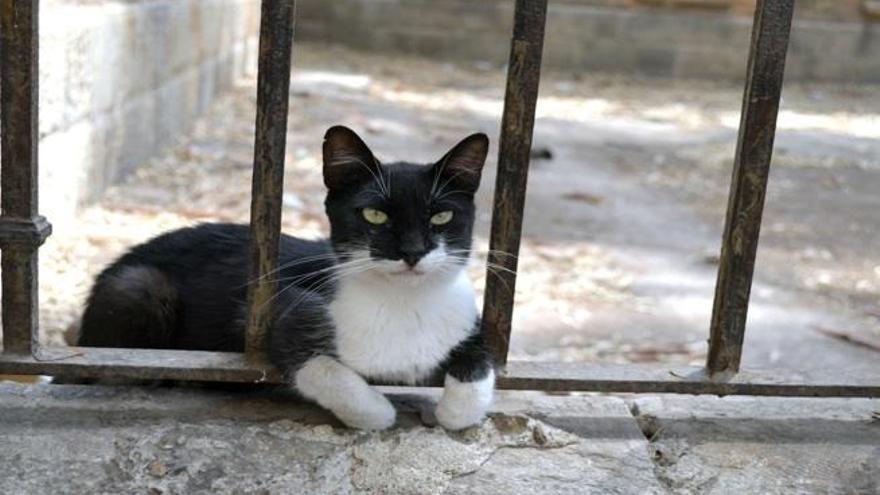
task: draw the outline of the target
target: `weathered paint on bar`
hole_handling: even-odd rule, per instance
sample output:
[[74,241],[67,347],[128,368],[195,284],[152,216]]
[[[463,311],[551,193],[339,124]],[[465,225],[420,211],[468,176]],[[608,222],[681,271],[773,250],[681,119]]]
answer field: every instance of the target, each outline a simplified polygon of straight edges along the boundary
[[0,141],[0,149],[2,197],[0,221],[0,239],[2,279],[2,320],[4,353],[31,353],[38,340],[38,265],[37,250],[52,230],[46,219],[38,215],[38,81],[39,1],[2,0],[0,4]]
[[260,360],[265,347],[265,336],[271,317],[271,301],[277,289],[275,277],[267,276],[276,270],[278,262],[286,142],[290,76],[295,4],[295,0],[262,0],[258,72],[256,128],[252,185],[250,278],[252,282],[248,288],[248,311],[245,350],[251,359]]
[[783,81],[784,67],[794,4],[794,0],[759,0],[756,7],[738,140],[724,230],[711,324],[711,331],[707,367],[712,373],[739,371],[751,287],[775,133],[777,116]]
[[535,112],[539,85],[547,4],[547,0],[517,0],[515,8],[514,28],[510,52],[505,101],[502,122],[488,261],[482,323],[483,331],[498,363],[506,363],[510,338],[519,250]]

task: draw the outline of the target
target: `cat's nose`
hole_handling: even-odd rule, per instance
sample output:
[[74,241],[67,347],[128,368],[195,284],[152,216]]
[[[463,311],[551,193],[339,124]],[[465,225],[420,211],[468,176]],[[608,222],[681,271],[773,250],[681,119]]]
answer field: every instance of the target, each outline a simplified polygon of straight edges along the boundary
[[401,256],[404,262],[410,267],[415,267],[422,258],[424,257],[425,253],[422,249],[417,251],[402,251]]

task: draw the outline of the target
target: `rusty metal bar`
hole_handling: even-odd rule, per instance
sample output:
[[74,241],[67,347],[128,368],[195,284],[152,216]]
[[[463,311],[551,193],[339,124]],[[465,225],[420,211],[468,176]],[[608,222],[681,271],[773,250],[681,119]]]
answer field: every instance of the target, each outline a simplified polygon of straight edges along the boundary
[[535,110],[538,95],[547,5],[547,0],[516,0],[514,26],[510,52],[504,110],[502,119],[500,143],[490,241],[489,263],[501,268],[488,270],[482,319],[482,329],[498,363],[502,365],[507,361],[515,291],[517,262],[520,242]]
[[[782,370],[751,370],[730,378],[710,377],[703,368],[632,364],[624,365],[594,365],[578,363],[542,363],[513,361],[498,375],[498,389],[628,393],[662,393],[821,397],[880,397],[880,371],[870,376],[863,374],[838,375],[836,380],[823,371],[814,376]],[[97,378],[101,377],[259,383],[283,383],[283,376],[266,363],[255,363],[239,353],[130,349],[90,348],[41,348],[36,356],[22,355],[0,355],[0,374],[45,374],[75,378]],[[438,380],[424,386],[442,386],[442,381]]]
[[32,353],[38,341],[38,268],[37,249],[51,232],[51,226],[38,213],[38,33],[39,2],[3,0],[0,4],[0,103],[0,150],[2,199],[0,203],[0,248],[2,252],[2,309],[3,347],[5,353]]
[[751,287],[780,99],[784,72],[784,67],[795,0],[759,0],[756,6],[737,146],[724,230],[712,318],[707,367],[711,373],[734,373],[739,370]]
[[256,282],[249,286],[246,340],[246,352],[250,358],[259,359],[263,355],[265,336],[271,317],[270,302],[278,284],[268,275],[277,268],[281,221],[281,214],[292,50],[295,8],[295,0],[263,0],[261,10],[254,165],[252,181],[250,279]]

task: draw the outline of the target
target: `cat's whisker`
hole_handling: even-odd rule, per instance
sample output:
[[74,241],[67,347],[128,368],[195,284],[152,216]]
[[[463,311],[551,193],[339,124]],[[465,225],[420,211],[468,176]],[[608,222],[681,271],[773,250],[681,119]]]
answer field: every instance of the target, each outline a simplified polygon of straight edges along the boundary
[[380,164],[373,158],[376,171],[368,165],[359,157],[353,154],[341,154],[336,156],[331,165],[338,165],[348,163],[353,163],[358,164],[365,168],[371,175],[385,197],[390,197],[390,192],[386,187]]
[[437,200],[441,200],[449,196],[456,194],[463,194],[467,195],[472,194],[466,191],[458,189],[454,189],[454,190],[447,191],[435,196],[434,199]]
[[382,169],[374,159],[376,167],[376,172],[361,160],[357,158],[357,163],[361,164],[365,168],[368,170],[373,177],[375,181],[385,197],[390,197],[390,192],[386,189],[384,180],[383,179]]
[[430,192],[431,197],[434,197],[437,191],[437,187],[439,182],[440,177],[443,173],[447,165],[449,157],[445,156],[442,162],[438,168],[433,178],[432,186]]
[[[500,272],[507,273],[513,275],[517,275],[517,271],[491,262],[486,261],[479,264],[485,264],[488,270],[493,270],[496,272]],[[469,258],[453,256],[452,254],[447,256],[454,261],[465,262],[469,261]]]
[[[331,271],[331,275],[326,279],[331,280],[337,279],[345,274],[347,268],[354,266],[365,265],[369,264],[370,260],[357,259],[351,261],[340,263],[334,266],[312,272],[298,276],[289,278],[288,280],[294,280],[278,291],[265,302],[261,307],[268,305],[278,297],[291,288],[296,286],[299,281],[312,277],[323,272]],[[303,289],[308,290],[315,284]]]
[[[237,289],[258,283],[262,281],[269,282],[277,282],[285,280],[290,277],[284,277],[272,279],[266,279],[269,277],[279,272],[295,266],[302,263],[295,263],[288,266],[283,267],[279,267],[276,269],[259,277],[257,277],[250,281],[242,284],[235,287]],[[317,271],[330,270],[333,267],[327,267]],[[311,260],[302,262],[305,263],[312,261],[320,261],[318,260]]]
[[[330,276],[323,280],[316,281],[303,289],[303,294],[289,304],[284,311],[288,311],[292,308],[298,306],[305,298],[308,294],[318,292],[329,284],[337,281],[343,278],[365,272],[373,268],[372,263],[367,260],[360,260],[369,262],[359,266],[350,266],[336,272]],[[283,290],[289,289],[292,284]]]
[[[474,253],[481,256],[485,253],[487,255],[491,254],[497,256],[507,257],[512,258],[518,258],[518,256],[508,252],[500,250],[494,250],[490,249],[488,250],[461,249],[457,250],[450,250],[446,253]],[[451,242],[455,242],[452,239]]]
[[302,280],[317,276],[323,273],[332,272],[336,269],[335,265],[334,267],[329,267],[322,269],[316,270],[302,274],[297,275],[288,277],[282,277],[270,280],[269,282],[290,282],[295,283]]
[[489,268],[504,272],[513,275],[517,275],[517,271],[497,264],[487,262],[486,265]]
[[281,277],[273,279],[268,280],[267,282],[280,282],[292,280],[297,280],[304,279],[318,275],[322,273],[331,272],[336,269],[336,266],[331,266],[320,269],[314,270],[309,272],[287,277]]
[[492,249],[485,251],[488,253],[486,254],[491,254],[497,256],[502,256],[514,258],[518,258],[518,256],[508,252],[500,250],[493,250]]
[[446,187],[454,180],[458,177],[466,173],[470,174],[472,171],[465,169],[463,169],[458,171],[450,177],[446,179],[446,180],[439,188],[434,195],[436,199],[441,199],[444,197],[443,192]]
[[[238,287],[240,288],[254,283],[278,272],[304,263],[327,260],[335,262],[334,264],[344,263],[340,258],[340,253],[330,252],[295,259],[295,260],[281,264],[277,268]],[[347,251],[369,250],[367,246],[358,244],[351,244],[346,246]],[[325,268],[325,270],[333,269],[333,266]],[[349,253],[341,253],[344,254],[351,254]]]
[[[487,271],[487,275],[491,275],[498,279],[509,292],[510,286],[502,275],[502,273],[509,273],[516,276],[516,272],[505,267],[501,267],[494,264],[486,264]],[[452,273],[458,270],[458,266],[443,265],[439,270],[445,273]],[[453,261],[468,261],[464,258],[457,258],[450,256]]]
[[282,312],[289,312],[291,308],[298,306],[303,301],[306,296],[317,293],[328,284],[341,278],[333,273],[328,277],[312,283],[305,287],[298,287],[297,282],[292,282],[279,291],[263,304],[264,306],[269,304],[276,299],[292,288],[297,287],[304,293],[288,305]]
[[[456,259],[465,260],[470,259],[470,256],[460,256],[460,254],[470,254],[471,252],[467,250],[453,250],[446,252],[447,256],[451,257],[455,257]],[[492,263],[487,260],[485,263]],[[516,256],[510,255],[514,257]]]
[[487,275],[492,274],[496,279],[500,281],[507,291],[510,292],[511,290],[510,286],[502,275],[491,267],[488,267],[487,271]]
[[[388,197],[390,198],[391,196],[392,184],[391,179],[391,175],[392,173],[390,168],[385,176],[386,185],[386,189],[385,189]],[[381,169],[380,165],[378,161],[375,161],[375,157],[374,160],[377,166],[381,171]]]
[[335,253],[323,253],[323,254],[304,257],[280,265],[275,269],[272,270],[237,287],[238,288],[253,284],[280,271],[302,264],[317,261],[330,260],[334,261],[338,259]]

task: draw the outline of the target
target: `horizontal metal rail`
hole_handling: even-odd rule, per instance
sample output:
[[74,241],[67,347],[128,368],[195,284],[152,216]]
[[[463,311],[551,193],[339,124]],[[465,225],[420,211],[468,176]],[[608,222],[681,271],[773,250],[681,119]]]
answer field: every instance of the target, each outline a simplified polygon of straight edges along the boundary
[[[744,395],[822,397],[880,397],[880,369],[876,376],[847,376],[845,382],[832,381],[824,374],[816,376],[788,372],[751,370],[726,379],[708,376],[701,367],[668,367],[657,365],[589,365],[578,363],[513,362],[498,374],[498,389],[623,393],[671,393],[717,395]],[[35,357],[22,355],[4,356],[0,361],[0,374],[45,374],[76,378],[123,378],[127,379],[262,383],[283,383],[284,379],[274,368],[255,364],[239,353],[129,349],[71,348],[42,348]],[[424,385],[441,386],[439,382]]]

